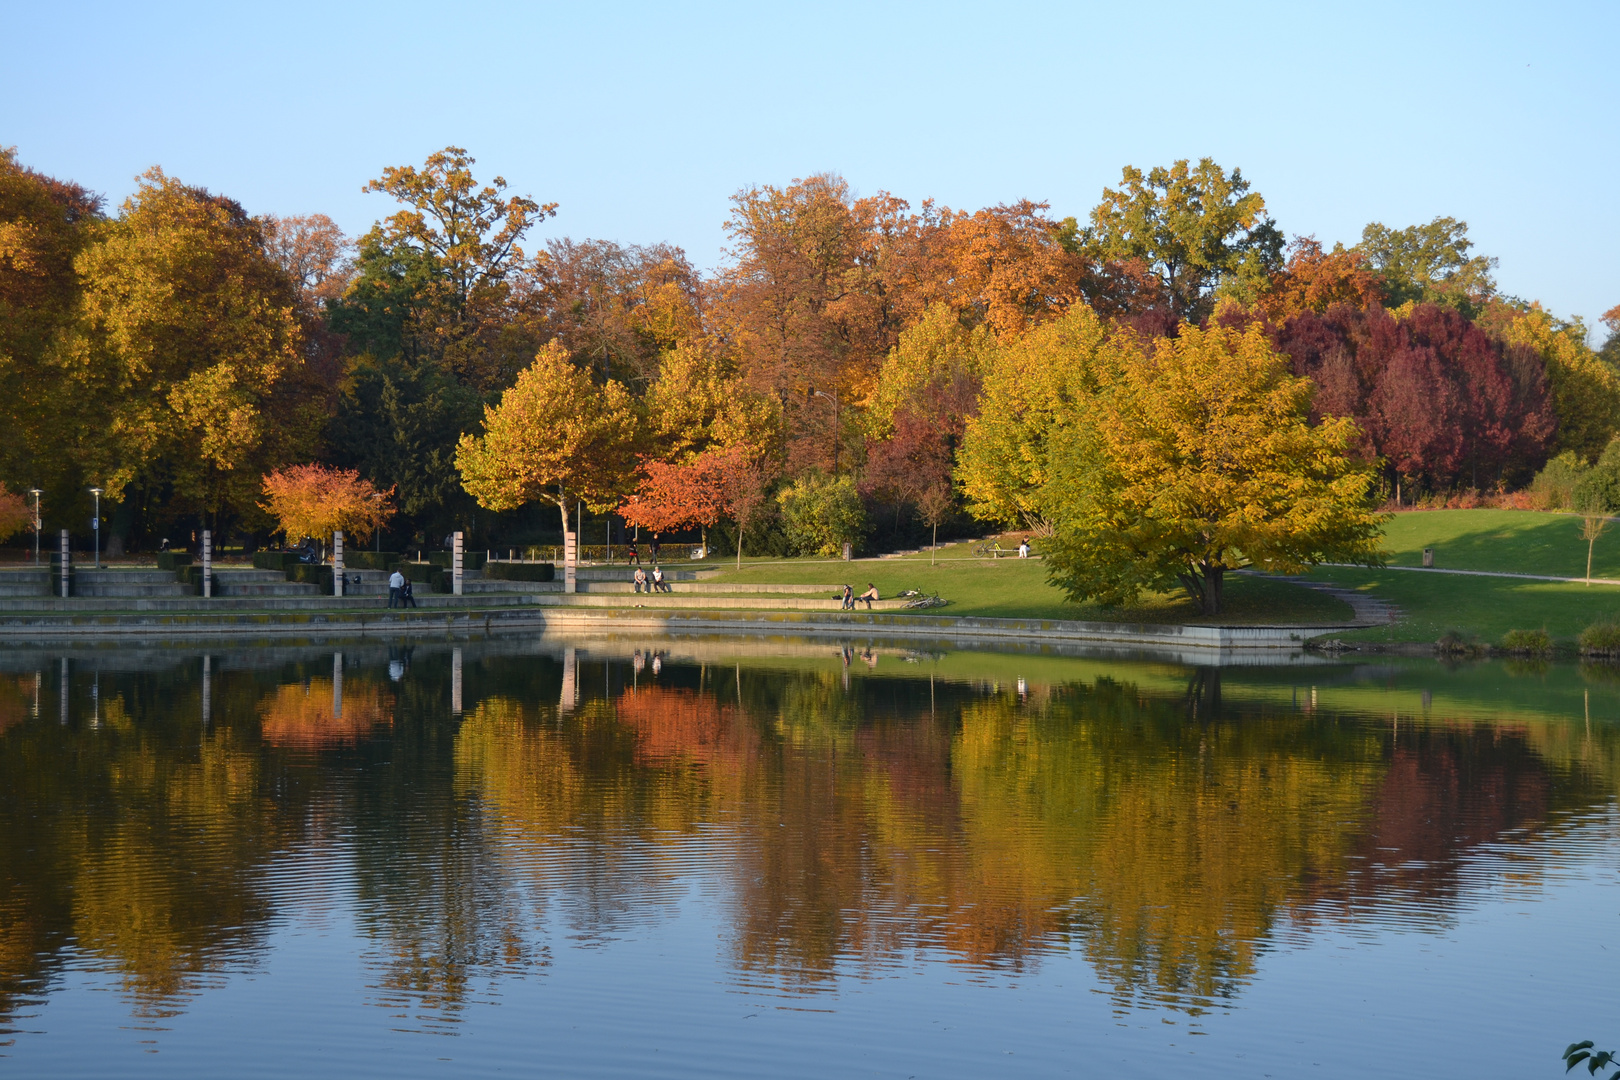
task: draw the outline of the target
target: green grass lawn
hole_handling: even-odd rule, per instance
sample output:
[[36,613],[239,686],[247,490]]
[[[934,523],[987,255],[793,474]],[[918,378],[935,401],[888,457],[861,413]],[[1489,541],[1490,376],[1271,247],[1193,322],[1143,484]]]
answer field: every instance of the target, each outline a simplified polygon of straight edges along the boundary
[[823,584],[830,593],[846,582],[860,592],[873,582],[885,598],[907,589],[943,596],[950,606],[936,610],[942,615],[1122,622],[1248,624],[1279,623],[1331,624],[1349,621],[1352,611],[1340,601],[1294,584],[1243,575],[1228,577],[1225,593],[1227,611],[1212,620],[1201,617],[1182,593],[1151,595],[1131,609],[1113,609],[1065,602],[1060,591],[1046,582],[1046,565],[1038,560],[972,558],[968,545],[957,545],[941,550],[937,565],[929,565],[928,555],[846,563],[840,560],[745,560],[741,571],[729,567],[716,581],[744,583]]
[[[1420,566],[1424,547],[1435,549],[1435,567],[1576,577],[1586,573],[1587,542],[1581,537],[1582,519],[1575,515],[1513,510],[1476,509],[1464,510],[1409,511],[1395,514],[1385,527],[1385,546],[1393,565]],[[1620,577],[1620,523],[1613,523],[1596,542],[1593,554],[1593,576]]]
[[[1557,641],[1572,642],[1583,628],[1596,621],[1620,620],[1620,587],[1348,568],[1318,568],[1313,578],[1372,592],[1400,607],[1404,617],[1399,624],[1341,635],[1347,640],[1395,642],[1434,642],[1450,630],[1494,644],[1511,629],[1546,629]],[[1436,568],[1577,577],[1585,574],[1586,541],[1581,537],[1581,519],[1573,515],[1507,510],[1477,509],[1401,512],[1386,525],[1385,546],[1392,566],[1420,566],[1423,548],[1434,548]],[[1594,545],[1593,576],[1620,577],[1620,525],[1613,525]]]
[[1495,645],[1509,629],[1546,629],[1556,641],[1572,642],[1583,628],[1597,621],[1620,621],[1620,587],[1422,573],[1386,569],[1318,568],[1310,577],[1375,594],[1400,608],[1404,618],[1397,624],[1336,635],[1348,640],[1395,642],[1434,642],[1450,630]]

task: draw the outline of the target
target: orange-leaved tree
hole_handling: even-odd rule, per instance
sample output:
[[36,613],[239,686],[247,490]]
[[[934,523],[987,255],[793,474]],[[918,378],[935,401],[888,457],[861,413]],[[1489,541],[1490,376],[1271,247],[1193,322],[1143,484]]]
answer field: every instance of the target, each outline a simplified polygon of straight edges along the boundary
[[4,486],[0,486],[0,540],[6,539],[32,525],[34,520],[33,513],[22,496],[10,492]]
[[695,525],[701,528],[703,549],[707,551],[706,530],[717,523],[726,511],[720,477],[709,454],[702,454],[685,463],[677,464],[648,459],[641,462],[642,477],[635,493],[620,507],[619,512],[627,523],[656,533]]
[[260,506],[278,522],[278,529],[291,543],[306,537],[325,539],[330,533],[340,530],[363,543],[395,513],[389,492],[380,491],[357,472],[313,464],[279,469],[264,477],[262,484],[265,500]]
[[485,434],[462,436],[455,459],[465,489],[485,508],[497,511],[513,510],[535,499],[553,500],[562,512],[566,532],[569,512],[577,500],[598,512],[614,509],[636,483],[635,450],[640,426],[634,400],[616,380],[597,387],[587,373],[571,364],[559,342],[549,343],[494,407],[485,406]]
[[706,532],[723,517],[730,517],[738,526],[738,564],[740,568],[743,534],[764,501],[771,474],[760,454],[741,444],[707,451],[679,464],[644,459],[642,479],[635,494],[619,509],[627,523],[657,532],[698,525],[703,532],[703,546],[707,551]]

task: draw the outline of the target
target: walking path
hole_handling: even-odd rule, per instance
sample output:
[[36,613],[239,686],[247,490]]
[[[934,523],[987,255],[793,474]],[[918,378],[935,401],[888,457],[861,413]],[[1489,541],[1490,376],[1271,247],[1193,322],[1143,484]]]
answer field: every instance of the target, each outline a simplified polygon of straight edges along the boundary
[[[1376,569],[1396,570],[1423,573],[1519,579],[1560,583],[1620,585],[1620,579],[1569,577],[1475,570],[1387,565]],[[1322,563],[1328,567],[1366,570],[1370,568],[1356,564]],[[1303,585],[1309,582],[1300,581]]]

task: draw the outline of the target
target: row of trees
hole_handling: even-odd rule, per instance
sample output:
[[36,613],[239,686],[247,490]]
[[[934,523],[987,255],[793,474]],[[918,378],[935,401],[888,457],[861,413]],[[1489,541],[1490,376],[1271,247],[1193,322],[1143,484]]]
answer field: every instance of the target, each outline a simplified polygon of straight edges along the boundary
[[[1056,532],[1068,527],[1041,440],[1082,428],[1101,439],[1098,408],[1124,408],[1126,383],[1171,358],[1202,366],[1192,378],[1224,380],[1232,363],[1256,374],[1245,392],[1282,394],[1312,432],[1341,417],[1342,478],[1376,462],[1371,487],[1399,500],[1415,490],[1520,484],[1559,452],[1594,461],[1620,426],[1616,336],[1601,355],[1586,346],[1587,329],[1495,291],[1492,260],[1473,254],[1464,223],[1446,218],[1404,230],[1369,224],[1356,248],[1327,251],[1308,237],[1288,242],[1243,174],[1207,160],[1125,172],[1082,223],[1029,200],[970,212],[878,194],[856,198],[836,175],[743,190],[733,198],[726,265],[703,275],[676,248],[561,239],[526,247],[557,207],[475,179],[471,156],[452,146],[417,167],[390,167],[366,186],[400,207],[352,242],[327,217],[253,217],[232,201],[151,170],[115,215],[83,188],[29,171],[10,151],[0,161],[0,407],[12,436],[0,449],[0,481],[12,493],[44,487],[47,522],[78,525],[90,508],[77,492],[105,487],[112,536],[145,545],[200,524],[260,537],[273,528],[263,477],[299,464],[350,470],[393,497],[395,539],[425,541],[458,526],[495,547],[561,524],[537,508],[587,506],[653,529],[729,527],[726,540],[769,550],[833,550],[877,527],[893,538],[974,518]],[[1284,392],[1283,376],[1310,379]]]

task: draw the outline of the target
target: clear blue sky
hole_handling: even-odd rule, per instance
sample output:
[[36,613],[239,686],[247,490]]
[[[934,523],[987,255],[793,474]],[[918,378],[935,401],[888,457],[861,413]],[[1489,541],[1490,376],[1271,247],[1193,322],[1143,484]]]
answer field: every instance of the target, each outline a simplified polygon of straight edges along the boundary
[[1502,288],[1589,322],[1620,301],[1620,49],[1620,3],[951,5],[315,4],[85,5],[0,0],[0,144],[16,145],[24,163],[122,199],[141,170],[158,163],[175,176],[237,198],[253,212],[327,212],[353,234],[392,208],[359,188],[387,164],[415,163],[449,143],[470,149],[482,175],[503,174],[515,189],[562,206],[544,234],[679,244],[703,268],[720,262],[728,197],[743,186],[838,170],[863,194],[886,189],[917,204],[927,197],[967,209],[1029,196],[1082,219],[1125,164],[1151,165],[1207,155],[1244,171],[1285,231],[1353,243],[1368,220],[1399,227],[1446,214],[1466,219],[1479,252],[1499,257]]

